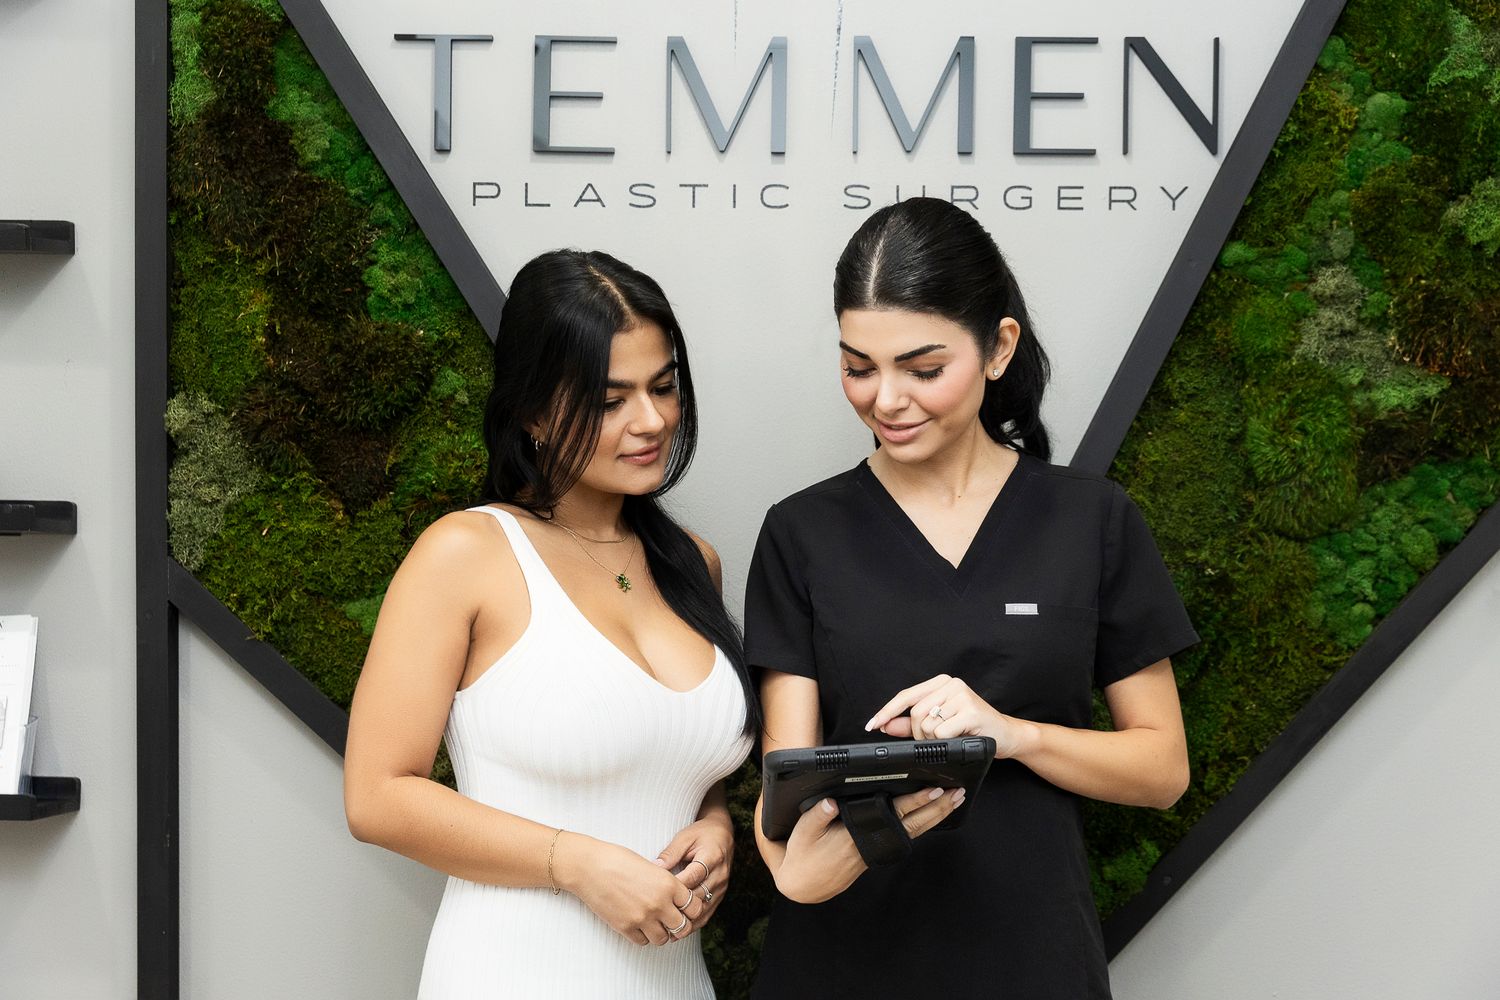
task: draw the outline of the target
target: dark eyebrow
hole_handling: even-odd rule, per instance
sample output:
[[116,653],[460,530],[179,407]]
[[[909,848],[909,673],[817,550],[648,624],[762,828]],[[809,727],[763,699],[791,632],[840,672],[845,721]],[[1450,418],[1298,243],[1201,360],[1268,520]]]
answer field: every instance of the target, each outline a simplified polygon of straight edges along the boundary
[[[673,359],[666,364],[648,379],[648,384],[653,383],[665,375],[675,370],[678,366],[677,360]],[[628,391],[636,387],[634,383],[619,380],[609,379],[606,384],[607,389],[623,391]]]
[[[910,351],[902,353],[894,358],[895,363],[902,363],[931,352],[946,349],[946,344],[928,344]],[[843,351],[867,361],[871,360],[868,355],[853,348],[840,339],[839,346]]]
[[942,344],[929,344],[901,354],[895,357],[894,361],[900,363],[908,361],[925,354],[940,350],[946,349],[946,345]]

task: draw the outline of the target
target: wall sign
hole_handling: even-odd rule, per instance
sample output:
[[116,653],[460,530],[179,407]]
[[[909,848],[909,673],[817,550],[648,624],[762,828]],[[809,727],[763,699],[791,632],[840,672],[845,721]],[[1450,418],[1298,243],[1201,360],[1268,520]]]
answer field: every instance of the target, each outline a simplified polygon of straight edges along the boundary
[[698,465],[679,491],[691,517],[725,551],[731,597],[737,594],[759,519],[769,502],[857,461],[868,441],[838,390],[830,293],[832,267],[844,242],[871,210],[913,194],[945,198],[975,213],[996,237],[1018,274],[1055,370],[1046,410],[1060,462],[1071,458],[1302,5],[1289,0],[1254,7],[1224,2],[1144,9],[1077,0],[1043,8],[961,0],[922,11],[894,2],[533,5],[455,0],[436,9],[396,0],[327,0],[324,7],[492,275],[503,289],[522,262],[552,246],[607,249],[656,276],[679,309],[702,387],[703,433]]

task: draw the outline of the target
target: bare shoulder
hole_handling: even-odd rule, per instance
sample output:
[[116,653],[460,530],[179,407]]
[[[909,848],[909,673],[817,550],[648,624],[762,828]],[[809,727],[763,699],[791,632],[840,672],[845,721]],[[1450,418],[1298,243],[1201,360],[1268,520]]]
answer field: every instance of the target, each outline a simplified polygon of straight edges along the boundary
[[432,582],[442,581],[449,587],[462,587],[466,583],[476,583],[484,578],[485,571],[509,564],[511,560],[496,558],[510,552],[509,540],[494,517],[480,511],[463,510],[446,514],[424,529],[413,545],[401,567],[402,574]]
[[705,561],[710,575],[716,586],[722,591],[722,566],[720,558],[715,548],[706,540],[691,530],[684,529],[698,547]]
[[493,543],[497,526],[491,516],[478,511],[463,510],[449,513],[435,521],[420,533],[411,550],[412,556],[421,555],[447,560],[468,558],[487,541]]

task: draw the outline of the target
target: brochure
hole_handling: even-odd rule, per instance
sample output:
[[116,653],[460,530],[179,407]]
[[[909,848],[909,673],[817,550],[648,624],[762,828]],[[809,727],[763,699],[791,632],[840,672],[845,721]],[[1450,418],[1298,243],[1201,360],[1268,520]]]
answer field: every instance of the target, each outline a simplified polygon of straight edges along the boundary
[[0,794],[17,794],[21,789],[25,760],[27,725],[30,718],[38,621],[34,615],[0,615]]

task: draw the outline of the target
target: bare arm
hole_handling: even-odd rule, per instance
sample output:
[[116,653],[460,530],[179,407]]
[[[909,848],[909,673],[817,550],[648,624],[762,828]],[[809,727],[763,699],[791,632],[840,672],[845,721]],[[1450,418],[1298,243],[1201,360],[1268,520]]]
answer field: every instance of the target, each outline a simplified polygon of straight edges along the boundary
[[[782,672],[766,671],[761,678],[760,691],[764,725],[762,737],[762,752],[768,753],[778,750],[815,746],[821,743],[821,722],[817,683],[812,679]],[[763,799],[757,801],[754,818],[754,835],[762,857],[774,878],[779,871],[786,852],[786,841],[771,841],[764,836],[761,823]]]
[[1168,808],[1183,794],[1189,778],[1186,742],[1175,680],[1169,660],[1164,659],[1103,689],[1116,729],[1108,732],[1032,722],[1004,715],[977,696],[962,680],[942,675],[899,693],[871,719],[871,726],[891,735],[933,740],[962,735],[987,735],[997,740],[997,757],[1016,759],[1055,785],[1081,795],[1114,803]]
[[688,534],[698,547],[703,557],[711,579],[721,598],[723,589],[721,560],[715,548],[705,540],[689,530]]
[[[428,779],[455,692],[462,678],[479,609],[472,580],[493,579],[496,569],[481,565],[477,555],[494,555],[494,545],[474,516],[450,515],[429,528],[415,544],[388,589],[353,700],[345,762],[345,809],[351,832],[357,839],[383,846],[446,873],[472,881],[511,886],[547,886],[546,858],[554,830],[481,804]],[[507,582],[525,595],[518,567]],[[524,602],[518,612],[523,623],[526,615]]]
[[683,915],[698,917],[703,904],[672,874],[622,847],[576,833],[567,833],[482,804],[428,778],[455,693],[463,678],[485,586],[516,596],[491,626],[515,639],[527,622],[524,579],[514,561],[506,559],[484,514],[450,514],[424,532],[399,569],[387,593],[353,701],[345,762],[345,807],[350,830],[357,839],[388,848],[445,873],[475,882],[518,887],[553,886],[572,892],[620,933],[638,943],[665,943]]
[[1033,723],[1026,724],[1015,758],[1056,785],[1089,797],[1124,804],[1169,808],[1185,791],[1189,778],[1187,750],[1176,685],[1170,662],[1165,659],[1103,689],[1116,729],[1112,733]]

